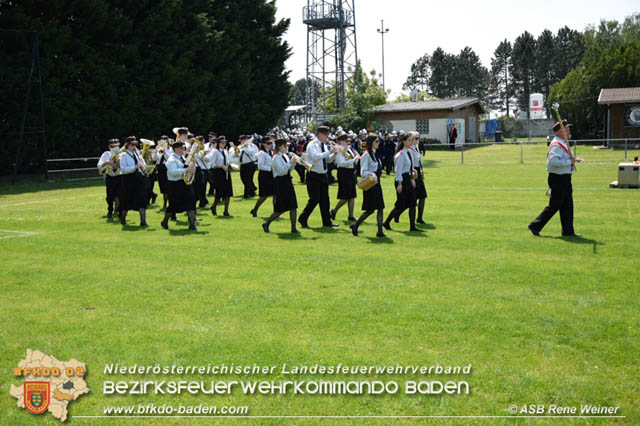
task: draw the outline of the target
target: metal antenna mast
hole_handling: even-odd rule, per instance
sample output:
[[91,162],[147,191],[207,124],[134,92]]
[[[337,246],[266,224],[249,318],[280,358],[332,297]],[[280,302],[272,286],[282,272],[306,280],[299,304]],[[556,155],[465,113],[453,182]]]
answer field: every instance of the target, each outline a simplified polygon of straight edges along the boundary
[[303,21],[307,26],[307,58],[306,81],[306,98],[307,114],[314,118],[324,121],[327,117],[328,112],[339,112],[346,106],[345,86],[349,81],[358,89],[358,83],[355,78],[357,74],[357,52],[355,10],[355,0],[307,0],[307,5],[303,9]]

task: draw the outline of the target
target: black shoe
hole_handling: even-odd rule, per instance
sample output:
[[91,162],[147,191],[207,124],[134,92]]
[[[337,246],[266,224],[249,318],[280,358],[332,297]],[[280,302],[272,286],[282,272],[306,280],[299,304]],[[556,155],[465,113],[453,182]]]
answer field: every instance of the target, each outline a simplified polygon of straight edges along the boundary
[[206,207],[208,203],[204,203],[200,202],[198,207],[200,208],[204,208]]
[[296,234],[302,234],[302,232],[296,229],[295,229],[291,231],[291,233]]
[[580,238],[582,237],[582,234],[578,234],[575,233],[571,234],[562,234],[563,237],[567,237]]
[[358,228],[354,225],[356,224],[352,224],[348,226],[351,228],[351,231],[354,236],[358,236]]
[[111,219],[113,217],[113,213],[109,212],[108,211],[107,218],[107,219]]
[[394,217],[394,221],[395,223],[399,223],[399,216],[395,216],[397,217]]
[[269,233],[269,227],[267,223],[266,222],[262,224],[262,227],[265,233]]
[[161,223],[161,227],[164,229],[168,230],[169,229],[168,225],[168,221],[164,220]]
[[223,215],[223,216],[227,217],[231,217],[230,213],[227,211],[228,212],[224,212]]
[[190,225],[188,229],[193,231],[197,231],[198,230],[196,226],[194,225]]
[[350,216],[349,218],[348,216],[348,221],[354,221],[354,222],[358,220],[354,217],[352,216]]
[[327,224],[323,224],[323,227],[338,227],[339,225],[335,223],[331,222]]
[[177,218],[175,214],[173,214],[170,219],[173,221],[177,222]]
[[252,211],[250,212],[253,217],[257,217],[257,213],[255,209],[252,209],[254,210],[250,210]]
[[538,232],[535,228],[534,228],[532,224],[530,224],[529,223],[528,228],[534,236],[540,236],[539,230]]
[[391,225],[390,227],[390,223],[386,222],[384,222],[383,225],[384,228],[388,230],[392,230]]
[[149,226],[148,225],[146,222],[145,220],[145,222],[141,222],[140,224],[140,228],[141,227],[145,228]]
[[213,206],[212,205],[211,209],[210,209],[213,216],[217,216],[216,208]]
[[423,232],[422,230],[414,226],[415,227],[411,227],[409,231],[412,232]]
[[332,209],[330,212],[330,218],[333,220],[335,220],[336,216],[336,214],[335,210]]
[[158,195],[154,193],[152,196],[152,203],[156,204],[155,203]]
[[384,233],[380,231],[381,232],[379,232],[375,235],[380,238],[382,238],[386,237],[386,233],[385,235]]
[[416,223],[421,224],[426,224],[426,222],[422,219],[418,219],[417,218]]
[[298,221],[303,229],[307,229],[309,228],[308,224],[306,220],[302,220],[301,218],[298,218]]
[[126,225],[126,219],[124,217],[120,217],[120,222],[122,225]]

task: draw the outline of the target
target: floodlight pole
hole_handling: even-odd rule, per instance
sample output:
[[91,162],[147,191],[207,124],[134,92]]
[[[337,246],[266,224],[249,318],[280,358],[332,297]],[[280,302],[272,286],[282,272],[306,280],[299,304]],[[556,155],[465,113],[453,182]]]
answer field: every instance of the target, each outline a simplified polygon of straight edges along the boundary
[[381,28],[376,31],[380,34],[381,34],[382,46],[382,73],[383,87],[383,91],[386,91],[385,86],[385,75],[384,54],[384,35],[389,32],[389,28],[385,29],[384,26],[384,20],[381,20]]

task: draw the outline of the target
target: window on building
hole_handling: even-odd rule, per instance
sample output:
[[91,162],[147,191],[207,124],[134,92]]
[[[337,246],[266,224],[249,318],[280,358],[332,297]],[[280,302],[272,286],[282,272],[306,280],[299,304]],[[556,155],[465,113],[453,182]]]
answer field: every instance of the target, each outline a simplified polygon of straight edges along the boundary
[[416,131],[421,134],[429,134],[429,120],[416,120]]

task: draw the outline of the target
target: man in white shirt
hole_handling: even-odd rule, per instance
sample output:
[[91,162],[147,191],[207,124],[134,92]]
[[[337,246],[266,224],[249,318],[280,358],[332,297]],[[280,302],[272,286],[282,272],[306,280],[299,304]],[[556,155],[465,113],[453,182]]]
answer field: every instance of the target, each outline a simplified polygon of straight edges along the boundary
[[240,167],[240,174],[244,187],[244,191],[243,198],[247,199],[256,195],[257,188],[254,183],[254,176],[257,166],[257,160],[258,148],[253,142],[253,138],[248,135],[241,135],[239,139],[240,144],[245,144],[245,146],[241,149],[239,157]]
[[548,176],[548,183],[551,193],[549,203],[536,219],[529,224],[528,228],[536,237],[550,219],[559,211],[562,228],[562,235],[566,237],[580,237],[581,235],[575,234],[573,224],[573,205],[571,175],[574,170],[576,162],[583,162],[581,158],[572,156],[570,145],[568,141],[570,137],[570,126],[565,119],[554,125],[553,129],[556,135],[549,146],[547,166]]
[[328,170],[328,163],[333,161],[338,148],[334,147],[332,148],[326,143],[328,139],[330,131],[328,127],[324,126],[319,126],[317,133],[317,138],[308,145],[307,150],[308,158],[313,165],[313,169],[308,173],[306,181],[309,200],[298,220],[303,228],[308,228],[308,218],[318,204],[320,204],[320,210],[322,218],[322,227],[328,227],[339,226],[331,221],[330,212],[329,187],[327,174]]

